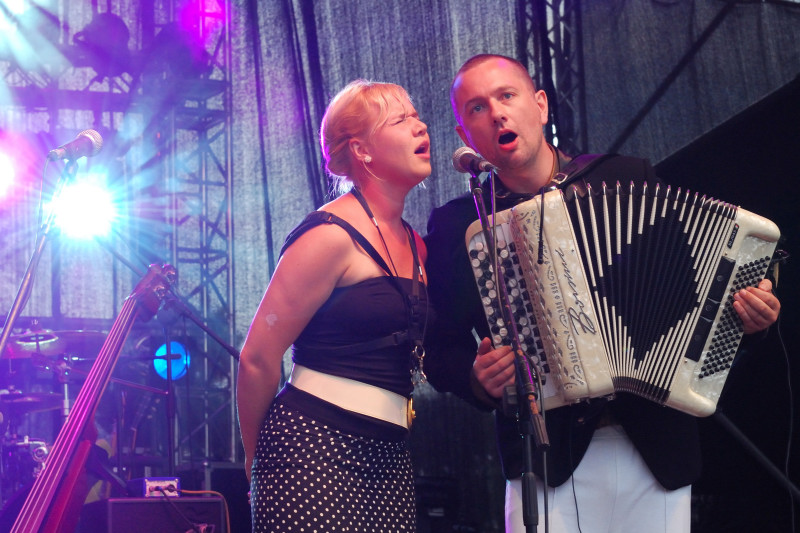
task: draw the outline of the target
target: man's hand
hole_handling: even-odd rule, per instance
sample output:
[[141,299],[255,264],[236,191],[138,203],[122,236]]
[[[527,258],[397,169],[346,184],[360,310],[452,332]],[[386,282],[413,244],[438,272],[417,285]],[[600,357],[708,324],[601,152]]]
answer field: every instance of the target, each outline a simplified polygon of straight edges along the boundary
[[494,398],[501,398],[506,386],[514,384],[515,380],[514,354],[511,347],[505,346],[493,349],[489,338],[484,338],[479,345],[477,356],[473,364],[473,372],[478,381],[490,396]]
[[779,301],[772,292],[772,284],[770,280],[764,279],[759,283],[758,287],[750,287],[741,290],[734,294],[734,308],[743,322],[745,335],[766,329],[777,320],[781,306]]

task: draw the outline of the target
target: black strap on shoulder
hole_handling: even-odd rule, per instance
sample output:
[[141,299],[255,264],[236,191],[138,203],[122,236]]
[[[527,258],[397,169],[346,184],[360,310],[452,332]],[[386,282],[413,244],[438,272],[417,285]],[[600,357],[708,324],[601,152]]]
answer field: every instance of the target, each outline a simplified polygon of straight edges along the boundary
[[[581,196],[586,194],[587,188],[582,176],[602,162],[618,155],[616,154],[582,154],[572,158],[553,178],[550,184],[540,190],[542,198],[542,205],[544,205],[544,194],[547,189],[552,189],[553,182],[556,187],[565,191],[567,197],[571,197],[573,193],[572,189],[567,189],[568,185],[573,185],[577,190],[577,194]],[[544,241],[543,237],[544,225],[544,208],[540,212],[541,219],[539,227],[538,264],[542,264],[544,259]]]
[[289,246],[307,231],[321,224],[335,224],[343,228],[370,256],[387,274],[392,275],[391,271],[383,258],[365,237],[359,232],[348,222],[334,214],[324,211],[316,211],[311,213],[294,229],[288,235],[280,251],[281,256]]

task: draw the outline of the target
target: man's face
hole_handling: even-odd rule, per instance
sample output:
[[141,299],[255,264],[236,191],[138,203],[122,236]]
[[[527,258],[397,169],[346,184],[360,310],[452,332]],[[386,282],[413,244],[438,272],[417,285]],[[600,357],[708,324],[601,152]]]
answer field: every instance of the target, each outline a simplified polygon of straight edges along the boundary
[[541,150],[545,146],[542,128],[547,121],[547,101],[544,91],[535,91],[532,83],[525,72],[509,61],[493,58],[485,61],[461,74],[454,83],[453,100],[459,123],[456,129],[462,140],[501,170],[501,175],[519,172],[531,167]]

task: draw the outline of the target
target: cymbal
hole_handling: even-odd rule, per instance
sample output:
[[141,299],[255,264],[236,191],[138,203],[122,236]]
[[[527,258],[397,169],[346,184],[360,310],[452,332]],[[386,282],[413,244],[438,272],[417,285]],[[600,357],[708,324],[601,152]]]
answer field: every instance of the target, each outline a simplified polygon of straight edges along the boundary
[[12,391],[5,394],[0,394],[0,408],[20,413],[20,412],[29,413],[46,411],[59,408],[62,401],[62,395],[55,393],[44,392],[30,393],[25,394],[19,391]]
[[107,336],[104,332],[83,330],[63,331],[42,330],[40,331],[33,331],[10,337],[2,358],[7,359],[25,359],[30,358],[32,354],[38,354],[46,356],[56,356],[68,354],[78,354],[95,358],[99,352]]

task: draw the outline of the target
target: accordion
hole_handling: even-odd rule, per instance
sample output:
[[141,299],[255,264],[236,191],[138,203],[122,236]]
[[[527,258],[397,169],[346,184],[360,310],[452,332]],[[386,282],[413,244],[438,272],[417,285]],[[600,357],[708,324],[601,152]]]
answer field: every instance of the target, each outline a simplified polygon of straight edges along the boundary
[[[628,392],[695,416],[713,414],[743,334],[741,321],[733,308],[733,294],[744,287],[757,285],[767,272],[780,235],[777,226],[765,218],[723,202],[694,193],[643,183],[637,185],[550,191],[496,214],[493,226],[497,268],[502,270],[520,345],[540,376],[539,398],[546,410],[593,398],[613,396],[617,392]],[[466,245],[494,345],[511,345],[512,328],[503,321],[494,272],[479,220],[467,228]]]

